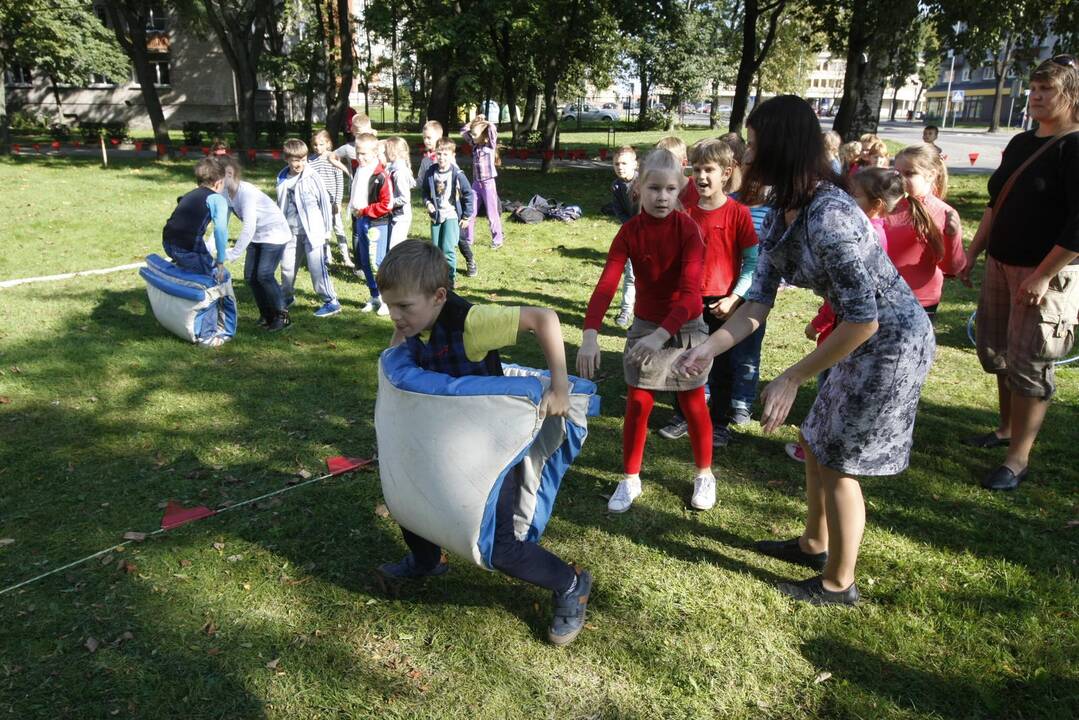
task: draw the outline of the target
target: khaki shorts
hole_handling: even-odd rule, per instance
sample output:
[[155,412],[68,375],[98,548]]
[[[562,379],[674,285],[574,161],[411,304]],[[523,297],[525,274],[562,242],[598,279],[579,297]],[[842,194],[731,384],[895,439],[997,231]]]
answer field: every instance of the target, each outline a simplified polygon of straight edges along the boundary
[[1079,265],[1069,265],[1052,279],[1044,299],[1039,306],[1017,305],[1014,301],[1020,285],[1036,268],[1006,265],[990,257],[987,261],[976,317],[976,345],[979,359],[985,372],[1006,375],[1009,388],[1021,395],[1049,400],[1055,392],[1054,361],[1064,358],[1074,346],[1076,326],[1079,321]]

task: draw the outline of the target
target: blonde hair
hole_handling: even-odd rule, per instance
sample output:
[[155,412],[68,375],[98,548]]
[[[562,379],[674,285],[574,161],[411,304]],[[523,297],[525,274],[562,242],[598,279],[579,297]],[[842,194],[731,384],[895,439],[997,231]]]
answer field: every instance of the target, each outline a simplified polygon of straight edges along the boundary
[[442,137],[437,140],[435,147],[436,151],[446,149],[456,151],[456,144],[452,138]]
[[656,143],[655,148],[667,150],[675,156],[681,163],[684,166],[688,158],[687,145],[682,139],[676,136],[665,136]]
[[299,157],[307,157],[309,153],[307,144],[304,141],[297,138],[288,138],[283,144],[283,152],[286,158]]
[[452,285],[449,265],[442,251],[430,242],[417,239],[407,239],[391,248],[377,270],[376,283],[381,292],[394,289],[403,289],[407,292],[417,292],[429,297],[435,294],[439,288],[451,289]]
[[421,128],[421,133],[429,129],[436,130],[440,136],[444,133],[444,129],[442,125],[439,121],[435,120],[429,120],[423,124]]
[[882,139],[876,135],[867,133],[862,135],[859,139],[862,147],[862,154],[877,155],[888,159],[889,155],[886,143]]
[[369,146],[373,146],[377,153],[378,139],[373,133],[359,133],[355,138],[355,144],[357,148]]
[[842,144],[838,149],[838,158],[841,164],[842,171],[846,172],[862,153],[862,144],[858,141],[852,141]]
[[842,142],[841,136],[835,131],[830,130],[823,133],[823,139],[825,148],[829,158],[833,158],[837,157],[837,154]]
[[[933,192],[942,200],[946,198],[948,177],[946,167],[938,152],[929,144],[919,144],[904,148],[896,156],[895,161],[906,160],[920,175],[934,175]],[[944,257],[944,241],[942,231],[933,221],[924,205],[918,198],[908,195],[907,199],[910,207],[911,222],[919,238],[928,245],[934,256],[938,260]]]
[[333,138],[327,130],[323,129],[314,133],[311,139],[312,141],[312,147],[316,146],[320,140],[324,141],[332,146],[333,142]]
[[402,161],[407,168],[411,171],[411,166],[409,154],[409,147],[406,141],[398,135],[385,140],[385,151],[387,160],[391,162]]
[[702,139],[693,145],[689,151],[689,160],[691,165],[695,165],[707,163],[714,163],[724,169],[734,167],[735,163],[734,152],[728,143],[720,140],[712,139]]
[[353,117],[351,123],[351,127],[354,131],[358,130],[362,133],[366,133],[375,134],[372,123],[369,116],[367,114],[358,112]]
[[[638,175],[633,184],[633,196],[639,198],[640,194],[639,188],[646,183],[649,175],[653,173],[669,173],[674,175],[677,179],[680,194],[686,183],[686,179],[682,171],[683,167],[679,158],[669,150],[657,147],[647,154],[641,163]],[[676,200],[679,209],[681,209],[680,200]]]

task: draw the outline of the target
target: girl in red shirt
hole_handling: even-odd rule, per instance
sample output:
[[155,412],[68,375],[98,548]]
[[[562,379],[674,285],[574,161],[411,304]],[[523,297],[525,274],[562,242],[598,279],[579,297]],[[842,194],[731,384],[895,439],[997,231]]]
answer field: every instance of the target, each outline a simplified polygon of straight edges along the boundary
[[686,181],[679,161],[670,151],[660,148],[647,155],[633,190],[640,199],[641,212],[622,226],[609,249],[607,261],[588,305],[581,347],[576,358],[579,375],[590,379],[600,366],[599,328],[616,291],[627,259],[634,263],[636,279],[635,319],[627,334],[622,366],[628,388],[623,431],[624,477],[607,505],[610,512],[625,512],[641,492],[640,471],[655,391],[675,391],[687,419],[696,470],[695,484],[715,483],[712,471],[712,428],[704,393],[707,371],[689,378],[672,372],[672,364],[684,350],[707,341],[707,328],[702,318],[701,277],[705,247],[697,224],[680,209],[678,198]]
[[941,298],[944,275],[954,275],[964,268],[965,261],[961,227],[957,211],[944,202],[947,192],[947,170],[938,152],[931,145],[919,144],[904,149],[895,156],[895,169],[902,175],[907,196],[885,220],[885,230],[888,241],[887,253],[930,317],[934,316]]

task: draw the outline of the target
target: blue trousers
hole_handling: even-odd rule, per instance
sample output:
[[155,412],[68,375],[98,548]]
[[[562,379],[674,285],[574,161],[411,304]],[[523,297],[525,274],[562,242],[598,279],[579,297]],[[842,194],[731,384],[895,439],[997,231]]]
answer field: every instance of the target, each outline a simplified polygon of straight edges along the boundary
[[[496,506],[495,536],[491,559],[493,567],[507,575],[556,592],[563,592],[571,587],[576,574],[573,567],[536,543],[517,540],[514,530],[513,516],[517,498],[519,465],[506,474],[499,493]],[[441,547],[402,527],[402,533],[406,543],[416,559],[418,568],[433,569],[441,559]]]
[[244,270],[244,277],[251,290],[261,315],[268,319],[285,310],[284,295],[276,277],[276,270],[280,264],[287,244],[250,243],[246,250]]
[[191,273],[203,275],[212,275],[214,266],[214,260],[203,242],[197,241],[192,250],[182,249],[167,241],[163,241],[163,248],[165,252],[176,266]]
[[[372,298],[378,298],[380,294],[375,279],[370,248],[369,230],[371,229],[370,218],[360,217],[353,220],[353,255],[355,264],[362,272],[367,286]],[[385,230],[388,228],[380,228]]]
[[729,351],[732,376],[730,407],[734,410],[742,410],[749,413],[756,398],[760,371],[760,361],[763,341],[767,325],[762,324],[756,331],[744,339]]

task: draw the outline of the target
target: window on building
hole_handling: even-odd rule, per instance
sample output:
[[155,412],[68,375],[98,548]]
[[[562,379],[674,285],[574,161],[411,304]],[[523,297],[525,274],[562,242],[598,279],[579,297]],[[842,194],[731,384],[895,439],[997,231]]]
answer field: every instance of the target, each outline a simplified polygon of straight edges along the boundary
[[[151,56],[150,65],[151,71],[154,76],[154,84],[156,87],[169,86],[171,83],[170,70],[171,59],[167,56],[159,57]],[[131,81],[134,86],[139,86],[139,81],[133,67]]]
[[968,66],[962,69],[959,78],[961,82],[966,82],[970,81],[971,77],[971,68]]
[[168,28],[168,17],[163,3],[154,3],[150,5],[146,30],[149,32],[156,32],[160,33],[167,32]]
[[5,75],[5,84],[17,86],[28,86],[32,84],[32,74],[30,66],[20,65],[11,65]]
[[90,86],[106,86],[113,87],[117,84],[106,76],[96,73],[92,73],[90,80]]

